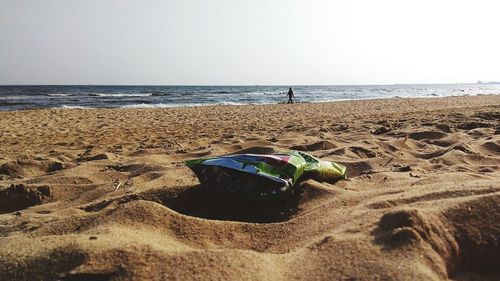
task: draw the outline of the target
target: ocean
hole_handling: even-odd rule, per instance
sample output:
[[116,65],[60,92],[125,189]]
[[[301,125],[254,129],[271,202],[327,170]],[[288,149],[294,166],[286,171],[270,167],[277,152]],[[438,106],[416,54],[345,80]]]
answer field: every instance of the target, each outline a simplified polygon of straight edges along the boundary
[[[56,86],[45,85],[41,86],[0,86],[0,111],[49,108],[153,108],[191,106],[222,105],[266,104],[283,103],[287,101],[288,86],[106,86],[78,85]],[[390,98],[398,97],[405,98],[418,98],[475,95],[500,94],[500,84],[485,83],[483,84],[421,84],[405,85],[401,84],[389,85],[367,85],[293,86],[296,102],[314,103],[347,100]]]

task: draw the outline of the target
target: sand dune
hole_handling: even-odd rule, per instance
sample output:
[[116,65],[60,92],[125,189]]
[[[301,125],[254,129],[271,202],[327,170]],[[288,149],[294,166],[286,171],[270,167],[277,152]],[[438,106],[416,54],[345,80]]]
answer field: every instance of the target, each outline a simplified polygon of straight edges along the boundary
[[[500,95],[435,99],[399,99],[310,104],[254,106],[230,106],[160,109],[38,110],[0,112],[0,280],[291,280],[500,280]],[[181,163],[184,159],[233,153],[269,153],[291,149],[301,150],[347,166],[349,179],[330,184],[309,179],[299,183],[297,195],[287,203],[257,205],[215,197],[200,186],[194,174]]]

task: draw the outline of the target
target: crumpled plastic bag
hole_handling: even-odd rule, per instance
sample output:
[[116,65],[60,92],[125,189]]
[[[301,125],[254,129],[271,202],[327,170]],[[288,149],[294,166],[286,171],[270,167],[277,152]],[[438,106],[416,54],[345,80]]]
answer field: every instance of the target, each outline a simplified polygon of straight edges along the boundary
[[295,151],[273,154],[238,154],[207,158],[192,159],[184,162],[197,176],[201,184],[210,187],[215,191],[227,194],[233,194],[246,199],[261,199],[278,198],[284,195],[293,194],[295,184],[302,178],[312,178],[321,181],[331,182],[346,178],[346,167],[336,163],[322,160],[303,152]]

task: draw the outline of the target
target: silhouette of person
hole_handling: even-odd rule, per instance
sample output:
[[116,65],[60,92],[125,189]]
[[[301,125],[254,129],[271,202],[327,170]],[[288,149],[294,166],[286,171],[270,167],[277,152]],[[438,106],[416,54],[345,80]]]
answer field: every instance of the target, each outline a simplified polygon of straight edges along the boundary
[[287,93],[289,100],[288,98],[288,103],[293,103],[292,97],[293,99],[294,95],[294,94],[291,87],[290,86],[288,93]]

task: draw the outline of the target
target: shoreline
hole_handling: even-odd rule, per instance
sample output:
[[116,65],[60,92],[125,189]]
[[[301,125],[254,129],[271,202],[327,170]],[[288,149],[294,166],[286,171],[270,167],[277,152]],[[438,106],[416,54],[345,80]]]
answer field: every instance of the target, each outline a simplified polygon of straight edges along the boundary
[[[97,107],[75,106],[64,105],[61,107],[23,109],[7,110],[0,110],[0,114],[7,112],[37,111],[50,110],[120,110],[137,109],[141,110],[150,109],[161,109],[194,108],[208,108],[240,106],[244,107],[247,106],[264,106],[287,105],[291,105],[284,102],[268,103],[263,103],[259,104],[255,103],[247,103],[209,104],[184,104],[180,105],[170,104],[136,104],[119,107]],[[345,102],[376,101],[399,100],[443,99],[456,98],[466,98],[495,97],[500,96],[500,92],[499,94],[489,94],[467,95],[447,96],[403,97],[394,96],[396,97],[379,98],[381,97],[373,98],[347,99],[342,99],[330,101],[319,101],[313,102],[303,101],[295,102],[292,104],[333,104]]]

